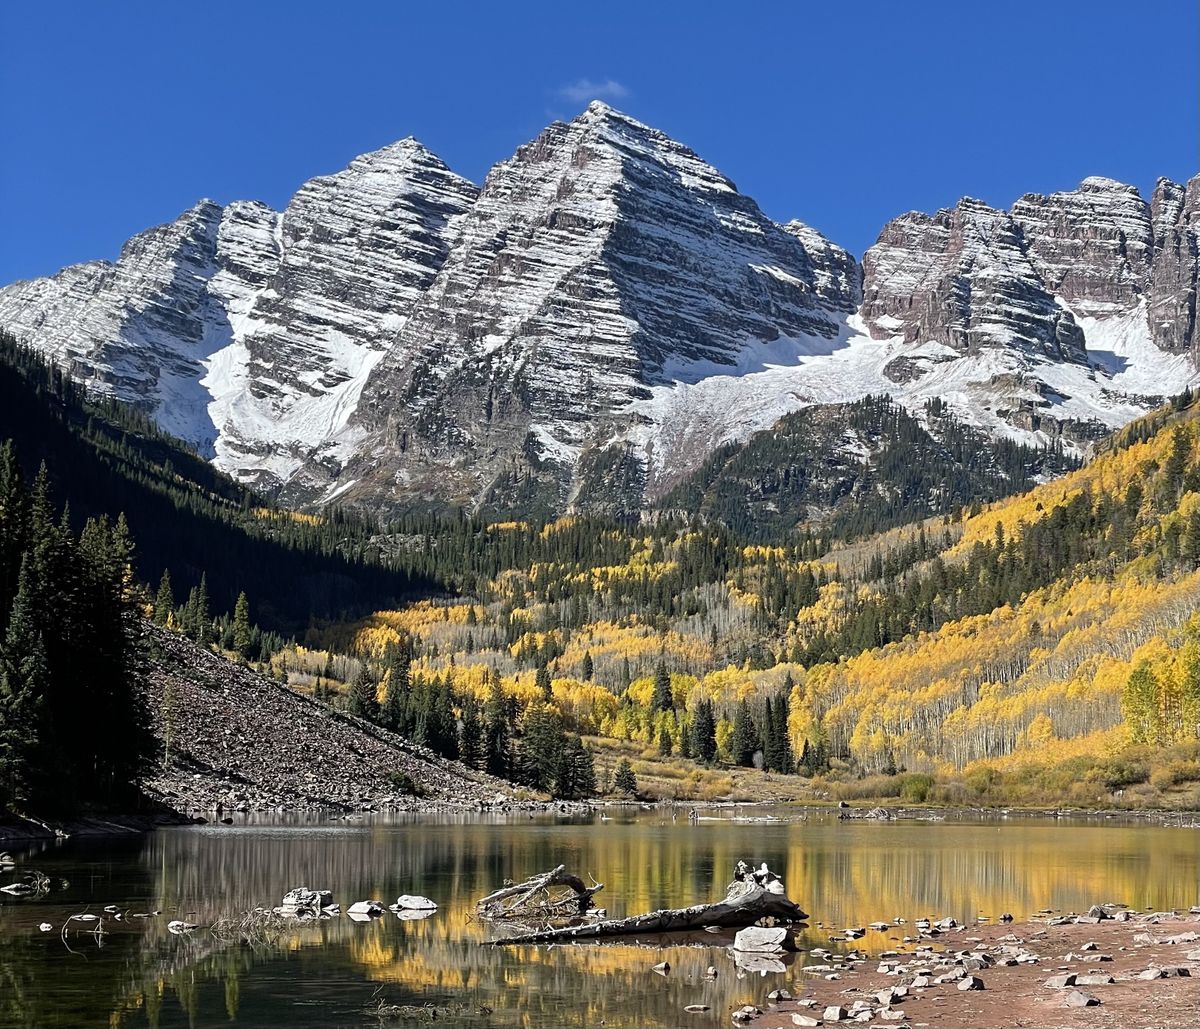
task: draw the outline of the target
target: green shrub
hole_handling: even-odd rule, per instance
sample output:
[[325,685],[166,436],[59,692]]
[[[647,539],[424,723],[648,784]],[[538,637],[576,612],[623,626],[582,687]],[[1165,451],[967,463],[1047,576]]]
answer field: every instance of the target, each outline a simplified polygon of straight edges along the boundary
[[900,777],[899,798],[906,803],[925,803],[935,782],[934,776],[923,773],[910,773]]

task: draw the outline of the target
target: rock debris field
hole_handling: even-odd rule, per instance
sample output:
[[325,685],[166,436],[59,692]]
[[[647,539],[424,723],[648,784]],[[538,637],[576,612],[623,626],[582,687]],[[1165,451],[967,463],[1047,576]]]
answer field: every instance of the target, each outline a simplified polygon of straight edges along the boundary
[[[333,810],[420,809],[453,806],[506,808],[512,805],[508,784],[448,760],[383,729],[332,710],[265,677],[204,650],[178,634],[153,629],[153,640],[160,654],[150,674],[149,696],[155,730],[165,745],[166,760],[146,784],[148,792],[168,806],[186,814],[211,812],[220,804],[223,818],[240,811],[287,809]],[[423,797],[412,796],[403,777],[418,786]]]

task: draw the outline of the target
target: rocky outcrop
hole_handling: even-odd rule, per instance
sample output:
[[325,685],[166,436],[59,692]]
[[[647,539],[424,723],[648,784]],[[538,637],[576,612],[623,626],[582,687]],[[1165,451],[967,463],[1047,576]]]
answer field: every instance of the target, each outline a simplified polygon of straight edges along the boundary
[[413,139],[408,139],[358,158],[339,174],[310,180],[296,194],[278,221],[279,260],[232,335],[235,345],[217,355],[206,380],[214,399],[209,411],[216,426],[218,465],[272,485],[286,480],[299,463],[338,432],[354,409],[367,374],[391,346],[417,300],[424,294],[450,251],[458,219],[474,200],[477,190]]
[[[233,664],[176,633],[150,628],[157,655],[149,677],[148,695],[155,731],[164,745],[164,762],[146,785],[149,795],[182,812],[208,811],[220,803],[229,811],[283,808],[339,808],[345,810],[408,806],[432,802],[465,805],[503,801],[509,787],[503,782],[450,761],[374,725],[341,714],[244,667]],[[419,800],[405,790],[407,783],[419,784],[425,795]]]
[[0,324],[103,392],[147,409],[164,428],[197,447],[223,469],[268,488],[286,480],[312,451],[339,431],[353,410],[366,375],[393,340],[417,297],[427,288],[450,249],[456,219],[473,201],[476,190],[411,138],[357,158],[345,171],[306,183],[281,215],[260,203],[236,202],[224,208],[205,200],[173,222],[133,237],[115,263],[97,262],[65,269],[54,277],[15,284],[0,291]]
[[1045,195],[1027,194],[1013,205],[1012,218],[1020,228],[1025,249],[1042,285],[1050,295],[1063,298],[1075,313],[1098,316],[1135,307],[1146,288],[1153,250],[1149,207],[1135,187],[1100,177],[1089,177],[1076,190]]
[[1200,174],[1183,186],[1166,179],[1159,179],[1153,194],[1150,207],[1153,230],[1153,256],[1149,287],[1148,323],[1153,342],[1162,349],[1174,353],[1183,352],[1195,355],[1200,344],[1197,334],[1197,285],[1200,274]]
[[885,226],[878,242],[865,254],[862,317],[874,339],[901,337],[905,343],[935,341],[962,353],[974,354],[985,348],[1014,349],[1058,361],[1085,361],[1084,337],[1071,314],[1060,307],[1039,276],[1024,241],[1020,225],[1008,214],[966,197],[954,207],[931,216],[915,212],[904,215]]

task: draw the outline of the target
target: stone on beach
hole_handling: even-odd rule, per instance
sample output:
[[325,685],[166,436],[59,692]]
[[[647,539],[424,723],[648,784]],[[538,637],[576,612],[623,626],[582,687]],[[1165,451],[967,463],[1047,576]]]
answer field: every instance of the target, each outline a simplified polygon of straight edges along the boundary
[[733,946],[735,950],[746,952],[781,953],[785,951],[794,951],[796,947],[789,929],[781,926],[773,927],[752,926],[739,930],[735,936]]

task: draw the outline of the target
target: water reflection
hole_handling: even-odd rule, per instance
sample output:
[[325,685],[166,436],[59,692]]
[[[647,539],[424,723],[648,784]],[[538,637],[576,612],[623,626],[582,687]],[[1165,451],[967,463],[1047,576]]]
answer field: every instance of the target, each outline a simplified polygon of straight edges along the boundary
[[[498,948],[480,946],[488,931],[471,917],[475,900],[507,879],[517,880],[560,863],[607,884],[599,899],[616,916],[719,897],[738,858],[765,861],[783,874],[791,895],[813,916],[800,946],[828,945],[832,927],[949,914],[965,922],[1010,911],[1020,918],[1042,908],[1083,909],[1096,901],[1118,901],[1142,908],[1195,904],[1200,863],[1195,830],[1104,823],[1067,825],[1038,821],[847,824],[817,816],[804,823],[673,822],[656,811],[602,823],[465,818],[223,827],[166,831],[130,843],[71,843],[22,862],[71,880],[67,891],[0,908],[0,1025],[149,1027],[286,1024],[293,1028],[380,1024],[370,1009],[380,1003],[453,1007],[439,1023],[504,1026],[595,1025],[725,1025],[730,1007],[762,1000],[775,985],[802,991],[804,955],[764,979],[738,968],[720,939],[704,937],[581,946]],[[300,927],[275,946],[224,945],[202,931],[185,938],[167,933],[169,917],[203,923],[277,900],[296,884],[331,889],[345,906],[358,899],[394,900],[399,893],[423,893],[441,906],[429,920],[403,920],[391,915],[362,925],[344,917]],[[111,923],[102,943],[79,936],[68,952],[57,932],[40,934],[36,924],[112,903],[163,914],[146,922]],[[894,947],[903,930],[869,934],[858,946],[878,950]],[[667,979],[649,972],[664,957],[673,967]],[[706,1016],[684,1015],[687,1004],[709,1004]],[[703,976],[710,964],[719,970],[715,981]]]

